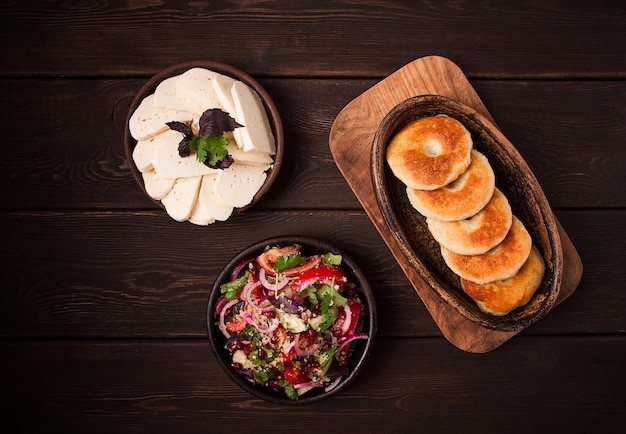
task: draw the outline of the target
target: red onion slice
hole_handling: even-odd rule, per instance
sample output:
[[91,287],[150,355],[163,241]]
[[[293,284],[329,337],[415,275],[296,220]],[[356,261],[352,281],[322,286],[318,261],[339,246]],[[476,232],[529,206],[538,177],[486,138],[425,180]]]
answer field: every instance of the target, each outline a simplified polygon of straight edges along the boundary
[[365,333],[356,333],[349,336],[342,342],[341,343],[336,354],[336,359],[354,340],[363,339],[367,339],[368,335]]
[[305,383],[301,383],[293,385],[294,389],[297,389],[307,387],[319,387],[323,386],[323,383],[319,382],[303,382]]
[[336,388],[340,383],[343,377],[341,376],[340,376],[335,379],[327,386],[325,388],[325,392],[329,392]]
[[265,269],[261,268],[259,271],[259,280],[264,287],[269,290],[277,292],[277,291],[282,289],[288,284],[289,280],[287,279],[280,279],[279,277],[275,276],[270,280],[267,275]]
[[229,332],[227,331],[224,320],[225,316],[225,314],[228,310],[231,307],[241,300],[235,298],[224,305],[219,315],[219,321],[218,326],[226,338],[230,338],[231,336]]
[[253,257],[249,257],[244,259],[237,264],[233,269],[230,276],[230,281],[232,281],[236,279],[239,275],[243,268],[255,260],[255,258]]
[[347,303],[345,304],[343,311],[344,309],[345,316],[341,331],[344,336],[348,331],[351,325],[352,321],[352,310]]

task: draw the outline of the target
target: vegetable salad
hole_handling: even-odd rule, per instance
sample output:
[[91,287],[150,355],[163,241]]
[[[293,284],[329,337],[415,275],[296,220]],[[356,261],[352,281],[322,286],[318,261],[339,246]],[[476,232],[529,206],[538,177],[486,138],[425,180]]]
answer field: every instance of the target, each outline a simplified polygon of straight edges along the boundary
[[367,339],[368,335],[362,331],[366,311],[355,287],[341,267],[342,257],[331,253],[305,256],[300,245],[295,244],[281,247],[268,247],[258,256],[244,260],[232,270],[229,281],[221,286],[221,296],[216,303],[214,314],[219,328],[226,339],[225,347],[232,359],[231,367],[251,382],[284,392],[292,400],[311,390],[321,388],[330,392],[349,374],[348,366],[352,352],[358,340]]

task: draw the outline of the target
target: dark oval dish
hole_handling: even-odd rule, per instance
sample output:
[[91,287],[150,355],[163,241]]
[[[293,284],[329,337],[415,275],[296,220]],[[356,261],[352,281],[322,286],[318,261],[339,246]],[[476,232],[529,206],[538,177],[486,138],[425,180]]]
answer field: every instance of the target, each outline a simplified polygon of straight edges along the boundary
[[[371,157],[373,185],[377,200],[388,228],[399,244],[409,264],[416,269],[424,280],[437,294],[466,318],[490,329],[502,331],[519,331],[529,326],[547,314],[556,301],[562,278],[563,256],[561,243],[556,221],[541,187],[529,167],[518,152],[493,124],[477,112],[461,103],[439,95],[422,95],[405,100],[390,111],[381,122],[374,138]],[[405,185],[395,177],[386,163],[386,151],[389,140],[404,126],[417,118],[445,114],[459,120],[471,133],[475,148],[487,157],[496,175],[496,185],[508,198],[514,214],[523,222],[544,259],[546,270],[542,283],[529,303],[501,317],[490,315],[481,311],[472,299],[465,294],[460,286],[460,280],[446,265],[441,255],[439,245],[430,234],[424,217],[412,207],[407,197]]]
[[[232,258],[214,282],[209,299],[207,310],[207,321],[208,337],[214,354],[220,365],[233,381],[252,395],[272,403],[288,405],[298,405],[314,403],[332,396],[343,390],[352,383],[362,369],[365,361],[371,353],[377,332],[377,312],[373,293],[369,284],[363,273],[353,260],[343,251],[325,242],[313,238],[297,236],[283,236],[260,241],[248,247]],[[283,246],[296,243],[302,245],[302,250],[304,255],[321,254],[331,252],[342,256],[342,268],[347,274],[349,279],[356,284],[356,290],[365,306],[366,314],[363,331],[368,332],[369,338],[356,346],[349,365],[350,373],[339,385],[327,392],[322,389],[312,390],[300,396],[298,400],[290,400],[282,390],[277,392],[266,386],[255,385],[247,380],[231,368],[231,358],[224,347],[226,340],[216,324],[216,320],[213,314],[216,302],[221,296],[220,286],[229,281],[231,272],[236,265],[247,258],[255,257],[262,253],[266,246]]]
[[137,142],[129,132],[129,119],[145,97],[153,93],[158,85],[167,78],[181,74],[189,69],[197,67],[211,70],[242,81],[255,90],[263,102],[276,143],[276,153],[273,157],[274,161],[273,167],[267,171],[267,177],[263,185],[255,195],[251,203],[243,207],[234,209],[233,214],[243,213],[257,203],[268,191],[276,179],[283,159],[284,145],[283,128],[281,119],[277,108],[267,91],[251,76],[238,68],[220,62],[204,60],[180,63],[166,68],[155,75],[139,90],[132,101],[125,120],[124,143],[126,158],[132,173],[137,183],[146,196],[157,205],[164,209],[163,205],[160,200],[156,200],[149,196],[145,189],[141,173],[134,164],[132,154]]

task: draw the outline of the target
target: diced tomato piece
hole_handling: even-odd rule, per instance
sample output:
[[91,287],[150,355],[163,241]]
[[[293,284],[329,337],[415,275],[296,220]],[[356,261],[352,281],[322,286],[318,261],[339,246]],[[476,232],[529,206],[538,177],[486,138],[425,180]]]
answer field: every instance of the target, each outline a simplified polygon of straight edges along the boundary
[[300,366],[294,364],[286,368],[283,372],[284,377],[293,385],[304,383],[309,381],[309,377],[303,372]]
[[246,326],[246,322],[244,317],[243,316],[239,316],[230,321],[226,322],[225,326],[226,326],[227,331],[231,332],[232,333],[236,333],[242,331]]

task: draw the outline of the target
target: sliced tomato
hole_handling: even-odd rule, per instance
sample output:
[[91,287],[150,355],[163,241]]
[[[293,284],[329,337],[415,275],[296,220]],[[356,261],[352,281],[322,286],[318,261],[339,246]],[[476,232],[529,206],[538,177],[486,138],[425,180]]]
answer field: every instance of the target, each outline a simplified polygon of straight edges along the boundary
[[[275,265],[278,259],[282,256],[287,256],[293,254],[301,254],[301,245],[291,245],[291,246],[271,248],[257,257],[257,262],[267,273],[276,274]],[[295,276],[307,270],[315,267],[321,263],[321,256],[311,256],[304,264],[281,271],[280,274],[288,277]]]
[[329,280],[333,281],[341,288],[345,287],[348,283],[348,279],[344,271],[338,266],[327,264],[319,264],[318,266],[305,270],[301,273],[298,276],[292,283],[293,286],[297,287],[302,283],[310,281],[314,279],[323,280]]
[[294,364],[284,369],[283,373],[284,377],[293,385],[304,383],[309,381],[309,377],[305,374],[300,366]]
[[257,263],[268,273],[275,274],[274,266],[276,262],[281,256],[285,256],[291,254],[301,254],[301,247],[302,246],[298,245],[285,246],[287,247],[277,248],[279,247],[272,248],[263,253],[256,258]]

